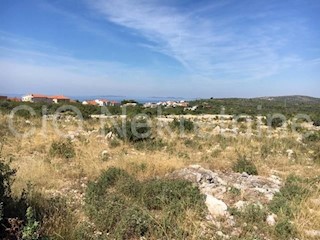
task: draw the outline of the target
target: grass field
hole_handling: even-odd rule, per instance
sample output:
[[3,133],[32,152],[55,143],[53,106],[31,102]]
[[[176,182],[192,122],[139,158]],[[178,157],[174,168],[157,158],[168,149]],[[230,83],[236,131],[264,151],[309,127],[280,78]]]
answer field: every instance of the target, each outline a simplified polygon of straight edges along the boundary
[[[98,120],[90,119],[83,122],[82,129],[78,129],[78,120],[61,118],[58,123],[59,129],[66,137],[59,136],[51,120],[43,121],[39,118],[24,119],[19,117],[14,119],[14,126],[19,134],[34,128],[34,134],[23,138],[12,135],[8,127],[8,115],[1,115],[1,160],[16,171],[13,177],[10,196],[16,202],[21,202],[21,194],[26,207],[31,206],[35,215],[34,220],[40,225],[35,227],[21,212],[18,217],[25,219],[24,226],[20,226],[20,232],[33,231],[34,236],[26,239],[40,239],[44,236],[49,236],[53,239],[141,239],[140,237],[147,239],[224,239],[216,232],[221,230],[232,236],[228,229],[223,227],[219,229],[206,220],[207,211],[202,195],[188,182],[174,182],[167,180],[166,174],[196,163],[211,171],[233,172],[236,161],[243,156],[255,166],[259,176],[277,175],[284,181],[283,195],[279,194],[272,203],[278,217],[277,224],[271,227],[266,224],[264,214],[261,210],[252,209],[240,214],[234,213],[239,223],[246,223],[246,227],[241,226],[242,234],[236,239],[282,239],[280,235],[302,239],[311,239],[306,230],[320,230],[320,191],[319,187],[320,167],[320,132],[318,127],[305,123],[298,128],[298,132],[292,132],[289,125],[270,129],[262,123],[261,129],[255,124],[248,134],[246,122],[216,119],[211,122],[200,117],[194,120],[182,136],[174,123],[169,124],[173,132],[163,131],[157,132],[158,123],[156,118],[152,118],[151,134],[148,138],[135,140],[120,137],[115,133],[109,138],[99,133],[102,128],[110,131],[111,122],[107,120],[103,124]],[[298,180],[292,184],[287,184],[286,179],[293,174]],[[254,235],[257,227],[261,228],[264,237]],[[13,216],[4,212],[4,221]],[[290,211],[290,215],[285,212],[286,206]],[[167,122],[162,121],[161,130]],[[32,227],[27,230],[26,223]]]

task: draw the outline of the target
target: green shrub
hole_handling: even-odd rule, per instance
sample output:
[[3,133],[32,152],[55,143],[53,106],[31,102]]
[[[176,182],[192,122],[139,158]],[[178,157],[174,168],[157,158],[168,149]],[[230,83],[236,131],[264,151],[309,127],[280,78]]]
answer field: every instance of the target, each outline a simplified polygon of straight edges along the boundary
[[313,125],[316,126],[320,126],[320,118],[318,119],[313,120]]
[[140,119],[136,121],[130,120],[131,119],[126,119],[123,124],[122,122],[117,123],[118,127],[114,125],[110,127],[105,129],[108,132],[112,131],[111,132],[113,133],[120,139],[127,142],[136,142],[143,141],[151,139],[151,127],[145,119]]
[[250,175],[258,175],[258,172],[256,167],[252,161],[247,160],[245,156],[240,156],[232,167],[233,171],[241,173],[245,172]]
[[296,230],[294,226],[289,220],[290,219],[285,218],[277,223],[275,227],[275,232],[277,237],[283,239],[290,239],[296,236]]
[[286,180],[285,184],[284,185],[280,190],[280,192],[276,193],[274,197],[270,203],[269,204],[269,208],[273,213],[278,214],[280,213],[288,218],[292,218],[296,207],[303,199],[308,194],[308,190],[304,187],[302,179],[299,178],[293,175],[289,175]]
[[320,145],[319,145],[315,148],[314,153],[312,157],[313,157],[313,159],[314,163],[319,164],[320,164]]
[[272,119],[270,115],[267,119],[265,119],[261,120],[265,123],[267,123],[267,125],[273,128],[275,128],[282,127],[284,124],[285,123],[282,118],[277,117],[273,118]]
[[13,181],[13,176],[15,175],[16,171],[10,168],[10,167],[4,160],[0,158],[0,203],[4,203],[9,199],[11,198],[11,185]]
[[[121,169],[115,168],[111,168],[102,173],[96,182],[89,182],[86,194],[86,211],[90,219],[95,225],[98,230],[109,235],[101,235],[102,240],[108,238],[119,239],[138,239],[141,237],[148,239],[174,239],[185,239],[189,233],[179,227],[181,222],[185,220],[186,212],[191,210],[196,212],[199,219],[204,216],[205,207],[204,202],[204,196],[200,194],[199,190],[189,182],[181,180],[151,180],[140,182]],[[91,234],[89,229],[86,234],[82,232],[82,235]]]
[[267,216],[267,213],[265,209],[258,205],[254,204],[251,204],[247,206],[241,211],[236,211],[236,213],[234,215],[241,219],[241,222],[245,222],[251,224],[255,224],[264,223],[265,220]]
[[293,210],[291,206],[289,201],[280,193],[277,193],[269,204],[269,208],[272,212],[277,214],[280,213],[288,217],[292,217],[293,215]]
[[59,157],[63,158],[68,159],[75,157],[75,151],[74,147],[72,143],[69,139],[65,140],[54,141],[51,145],[50,149],[49,154],[54,157]]
[[130,178],[130,177],[124,170],[112,167],[106,171],[101,174],[96,182],[90,182],[88,185],[87,191],[87,195],[86,197],[88,201],[91,201],[91,197],[96,197],[100,196],[104,194],[104,190],[111,187],[120,179],[126,178]]
[[182,118],[178,120],[176,119],[170,123],[170,127],[177,130],[184,132],[190,132],[194,130],[195,128],[195,126],[193,122],[189,120]]
[[304,141],[307,142],[319,142],[320,140],[320,134],[318,133],[313,133],[311,134],[310,134],[304,138]]
[[289,175],[286,180],[285,185],[282,187],[280,192],[284,197],[290,201],[291,201],[295,200],[300,201],[307,195],[308,191],[303,185],[303,180],[298,177],[294,175]]
[[39,226],[40,228],[39,222],[37,222],[35,218],[33,209],[30,207],[28,207],[26,213],[26,222],[24,228],[23,226],[22,235],[22,239],[25,240],[35,240],[39,239]]
[[118,140],[114,139],[113,139],[109,141],[109,145],[111,148],[115,148],[119,146],[120,146],[120,142]]
[[[27,198],[27,194],[25,190],[22,194],[20,198],[16,198],[12,196],[11,191],[11,187],[15,173],[16,171],[11,169],[9,165],[0,158],[0,239],[37,239],[39,223],[35,221],[31,208],[26,209],[28,205]],[[29,237],[32,231],[35,235],[31,238]],[[23,224],[25,218],[25,227]],[[11,221],[8,220],[11,219]]]
[[163,149],[168,145],[161,139],[151,139],[147,141],[142,141],[136,142],[134,143],[134,147],[138,150],[156,151],[158,151]]

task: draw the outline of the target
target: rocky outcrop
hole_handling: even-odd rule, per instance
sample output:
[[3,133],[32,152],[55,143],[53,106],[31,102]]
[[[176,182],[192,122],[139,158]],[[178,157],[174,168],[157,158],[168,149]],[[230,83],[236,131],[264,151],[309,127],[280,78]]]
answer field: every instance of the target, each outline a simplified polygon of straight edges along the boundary
[[178,179],[176,178],[188,180],[196,184],[204,195],[212,195],[219,199],[225,199],[227,191],[239,191],[250,202],[261,202],[263,203],[272,200],[274,194],[280,190],[282,184],[280,178],[274,175],[267,177],[249,175],[246,173],[241,173],[229,172],[227,173],[218,171],[214,172],[210,170],[202,168],[200,165],[192,165],[188,167],[180,170],[176,170],[167,177]]
[[[184,179],[189,181],[198,186],[200,190],[206,197],[205,203],[208,209],[209,214],[206,219],[210,221],[217,227],[220,228],[223,220],[224,226],[231,227],[235,225],[235,220],[228,210],[231,207],[241,211],[246,208],[249,204],[253,204],[262,208],[272,199],[275,193],[279,192],[282,184],[281,179],[273,174],[270,177],[254,176],[244,173],[213,171],[203,168],[199,165],[191,165],[189,167],[175,171],[167,176],[168,178],[175,179]],[[277,215],[271,214],[266,217],[266,223],[271,226],[276,224]],[[236,227],[233,236],[237,236],[237,232],[242,232]],[[228,239],[230,236],[223,236],[218,234],[219,230],[216,234],[224,239]]]

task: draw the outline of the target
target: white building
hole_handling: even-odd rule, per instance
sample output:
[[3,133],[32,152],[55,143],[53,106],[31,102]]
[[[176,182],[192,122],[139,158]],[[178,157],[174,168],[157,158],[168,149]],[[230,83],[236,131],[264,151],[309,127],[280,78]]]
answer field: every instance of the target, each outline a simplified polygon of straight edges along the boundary
[[32,94],[27,95],[23,96],[22,97],[22,101],[25,102],[32,102],[33,101],[33,97]]

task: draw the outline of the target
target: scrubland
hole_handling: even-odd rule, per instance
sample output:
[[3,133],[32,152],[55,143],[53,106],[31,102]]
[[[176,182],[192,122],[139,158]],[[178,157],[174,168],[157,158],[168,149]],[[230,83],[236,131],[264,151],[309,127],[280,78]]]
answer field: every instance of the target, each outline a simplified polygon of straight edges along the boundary
[[[8,128],[8,115],[1,115],[1,161],[3,165],[2,178],[4,189],[11,188],[11,192],[3,193],[3,202],[8,204],[8,199],[13,202],[10,207],[3,205],[3,221],[7,229],[6,233],[1,236],[6,239],[178,239],[320,239],[316,234],[320,229],[320,128],[303,122],[294,133],[288,120],[284,126],[268,128],[263,121],[256,119],[251,131],[247,132],[248,127],[245,121],[234,122],[230,119],[201,120],[201,116],[191,121],[185,120],[184,133],[180,131],[180,121],[160,121],[153,117],[147,128],[152,133],[141,140],[119,135],[112,126],[111,120],[89,119],[80,123],[76,118],[61,118],[58,122],[59,135],[52,120],[15,118],[13,125],[18,133],[24,133],[33,128],[34,133],[24,137],[15,136]],[[205,198],[194,184],[182,179],[174,180],[167,178],[172,172],[196,164],[212,171],[227,174],[233,172],[246,172],[264,177],[274,175],[280,178],[282,187],[269,203],[260,208],[253,204],[241,211],[235,209],[230,206],[229,213],[234,217],[236,225],[232,227],[218,226],[210,217],[205,202]],[[230,188],[230,198],[245,200],[246,196],[238,189]],[[6,221],[14,216],[22,220],[16,230]],[[265,218],[272,213],[277,215],[275,225],[269,225]],[[232,228],[240,229],[237,234],[232,234]],[[14,174],[9,174],[7,166],[14,170]]]

